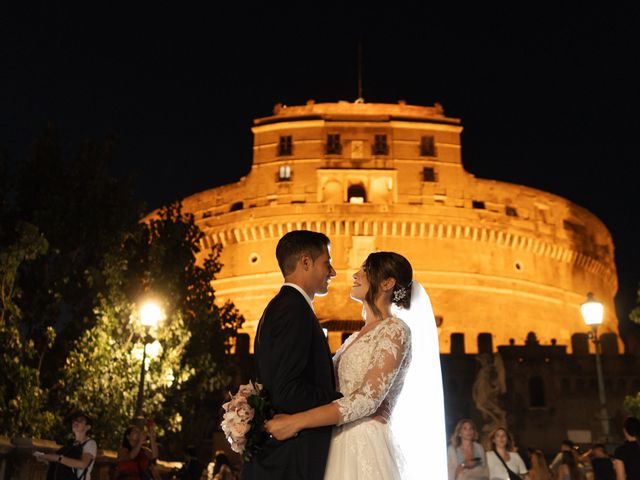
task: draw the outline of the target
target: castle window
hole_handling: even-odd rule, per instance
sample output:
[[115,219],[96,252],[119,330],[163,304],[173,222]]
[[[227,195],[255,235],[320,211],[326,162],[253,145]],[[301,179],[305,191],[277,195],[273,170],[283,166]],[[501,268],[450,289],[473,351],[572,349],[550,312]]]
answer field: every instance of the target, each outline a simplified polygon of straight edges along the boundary
[[326,150],[326,154],[334,154],[338,155],[342,154],[342,146],[340,140],[340,134],[328,134],[327,137]]
[[243,201],[238,201],[240,202],[236,202],[231,205],[230,212],[236,211],[238,210],[242,210],[244,205],[243,206]]
[[279,136],[278,152],[278,156],[285,156],[292,155],[292,136]]
[[280,166],[278,172],[278,181],[287,181],[291,180],[291,175],[292,171],[290,166],[286,165],[284,166]]
[[372,147],[372,155],[388,155],[389,150],[387,140],[387,135],[375,135],[374,139],[374,143]]
[[544,383],[542,377],[538,376],[534,376],[529,379],[529,399],[530,407],[546,407],[545,398]]
[[483,201],[472,200],[472,208],[477,209],[485,209],[485,202]]
[[435,169],[432,167],[424,167],[423,170],[423,181],[426,182],[436,182],[436,176]]
[[516,217],[518,216],[517,210],[513,207],[508,206],[505,208],[505,212],[507,216]]
[[348,202],[358,204],[365,203],[367,199],[366,198],[366,190],[362,184],[354,184],[349,186],[347,193],[348,195]]
[[436,156],[435,142],[433,136],[422,136],[420,144],[420,156],[429,156],[433,157]]

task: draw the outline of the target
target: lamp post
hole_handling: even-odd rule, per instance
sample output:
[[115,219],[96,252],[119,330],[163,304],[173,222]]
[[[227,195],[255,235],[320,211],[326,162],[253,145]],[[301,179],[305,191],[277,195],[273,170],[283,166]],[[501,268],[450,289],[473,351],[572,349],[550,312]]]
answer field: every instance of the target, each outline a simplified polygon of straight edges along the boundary
[[587,300],[581,306],[581,311],[585,324],[592,329],[589,335],[593,342],[595,347],[596,363],[598,386],[600,405],[600,416],[602,432],[605,442],[609,440],[610,430],[609,417],[607,409],[604,383],[600,353],[600,347],[601,343],[597,333],[598,326],[602,325],[603,319],[603,304],[594,300],[593,294],[590,291],[587,295]]
[[142,421],[142,410],[144,389],[146,354],[147,343],[151,343],[153,339],[150,334],[151,328],[156,326],[163,317],[164,315],[160,306],[154,302],[148,302],[143,304],[139,311],[140,321],[145,330],[145,336],[143,339],[143,351],[137,399],[135,415],[134,416],[137,421]]

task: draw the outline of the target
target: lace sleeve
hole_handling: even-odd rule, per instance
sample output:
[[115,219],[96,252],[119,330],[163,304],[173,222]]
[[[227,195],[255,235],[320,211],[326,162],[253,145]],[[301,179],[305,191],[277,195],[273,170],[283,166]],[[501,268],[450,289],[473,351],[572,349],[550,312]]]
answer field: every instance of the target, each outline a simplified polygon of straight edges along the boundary
[[340,415],[339,425],[354,421],[374,413],[386,397],[397,375],[410,348],[410,331],[402,321],[390,320],[378,328],[370,361],[361,385],[349,395],[335,401],[338,407]]

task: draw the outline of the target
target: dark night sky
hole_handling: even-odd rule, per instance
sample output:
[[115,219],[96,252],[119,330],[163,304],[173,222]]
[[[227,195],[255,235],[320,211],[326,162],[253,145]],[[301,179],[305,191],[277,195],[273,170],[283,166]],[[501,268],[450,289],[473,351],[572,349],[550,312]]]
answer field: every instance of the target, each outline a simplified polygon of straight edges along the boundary
[[34,136],[50,121],[55,122],[70,148],[86,138],[101,138],[114,131],[120,140],[115,174],[137,174],[137,193],[152,207],[234,180],[250,171],[252,118],[269,115],[275,103],[303,104],[309,99],[322,101],[353,100],[357,97],[357,43],[363,42],[364,99],[370,102],[442,103],[447,115],[463,119],[462,154],[465,168],[476,176],[518,183],[555,193],[582,205],[603,220],[613,235],[620,282],[617,304],[619,317],[625,317],[635,303],[635,293],[640,277],[638,181],[640,177],[637,141],[640,128],[640,77],[635,73],[640,59],[640,11],[580,6],[576,9],[521,4],[519,12],[495,8],[483,2],[481,8],[413,6],[364,7],[358,10],[324,3],[314,7],[252,6],[247,2],[235,2],[238,6],[184,6],[188,2],[148,3],[145,7],[115,2],[69,7],[43,1],[22,3],[18,10],[0,13],[0,141],[14,160],[24,157]]

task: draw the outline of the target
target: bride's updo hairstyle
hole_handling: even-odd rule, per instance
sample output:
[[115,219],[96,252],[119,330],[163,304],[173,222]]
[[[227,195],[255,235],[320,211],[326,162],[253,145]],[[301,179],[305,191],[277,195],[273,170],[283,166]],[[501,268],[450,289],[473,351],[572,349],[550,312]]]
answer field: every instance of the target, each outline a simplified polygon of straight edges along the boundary
[[363,269],[367,277],[369,288],[365,296],[365,300],[375,314],[377,318],[381,319],[382,315],[374,303],[379,293],[382,282],[389,278],[394,278],[396,282],[392,293],[391,300],[393,304],[405,309],[409,308],[411,301],[411,284],[413,276],[413,270],[408,260],[401,255],[393,252],[377,252],[369,254],[363,265]]

